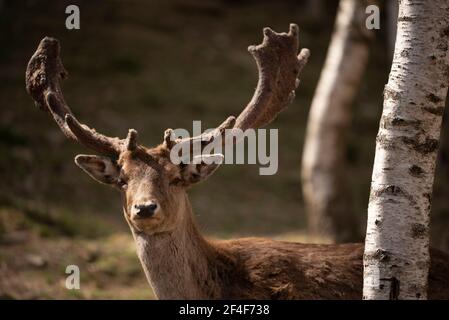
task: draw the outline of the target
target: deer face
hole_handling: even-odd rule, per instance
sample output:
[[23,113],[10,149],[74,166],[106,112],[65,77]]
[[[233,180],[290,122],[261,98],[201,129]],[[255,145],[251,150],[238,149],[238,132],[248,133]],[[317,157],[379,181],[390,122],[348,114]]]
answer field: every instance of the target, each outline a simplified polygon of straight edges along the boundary
[[173,230],[184,213],[187,199],[185,189],[192,185],[204,180],[218,168],[219,164],[185,164],[175,165],[170,161],[169,150],[164,144],[156,148],[150,149],[139,147],[132,151],[123,152],[117,161],[111,158],[92,155],[78,155],[75,159],[75,163],[90,176],[99,182],[113,186],[122,193],[123,205],[125,218],[132,228],[139,232],[150,234],[165,232]]

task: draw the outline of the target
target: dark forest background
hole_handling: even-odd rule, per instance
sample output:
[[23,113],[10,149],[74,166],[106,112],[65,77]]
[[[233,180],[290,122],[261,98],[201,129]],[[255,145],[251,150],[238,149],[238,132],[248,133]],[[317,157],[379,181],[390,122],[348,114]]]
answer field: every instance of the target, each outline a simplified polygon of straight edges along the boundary
[[[165,128],[191,128],[193,120],[202,120],[204,128],[214,127],[229,115],[237,115],[251,98],[257,81],[256,65],[247,50],[248,45],[261,43],[263,27],[269,26],[278,31],[287,31],[290,21],[300,26],[300,43],[311,50],[311,58],[303,73],[295,101],[271,126],[279,129],[279,172],[273,176],[260,176],[256,165],[225,165],[209,180],[191,190],[192,204],[203,233],[214,237],[263,236],[299,241],[327,242],[307,235],[300,179],[301,154],[308,111],[323,64],[333,27],[338,1],[325,1],[324,9],[316,13],[307,1],[227,1],[223,0],[83,1],[3,1],[0,7],[0,298],[152,298],[135,254],[132,239],[122,215],[119,195],[113,190],[95,183],[75,166],[73,159],[76,154],[90,152],[66,139],[47,115],[36,108],[25,90],[24,75],[27,63],[41,38],[47,35],[58,38],[62,46],[62,58],[70,77],[62,83],[65,98],[78,118],[102,132],[114,136],[124,136],[130,126],[137,129],[143,143],[149,146],[161,143]],[[382,105],[382,95],[391,63],[382,14],[381,26],[371,46],[370,62],[355,103],[349,145],[346,151],[349,168],[347,177],[354,202],[352,210],[359,220],[359,241],[363,241],[375,142]],[[435,247],[449,250],[449,126],[444,122],[442,143],[436,177],[432,217],[432,241]],[[65,269],[67,264],[77,264],[81,268],[82,290],[65,290]],[[81,30],[65,29],[65,7],[70,4],[78,4],[81,12]]]

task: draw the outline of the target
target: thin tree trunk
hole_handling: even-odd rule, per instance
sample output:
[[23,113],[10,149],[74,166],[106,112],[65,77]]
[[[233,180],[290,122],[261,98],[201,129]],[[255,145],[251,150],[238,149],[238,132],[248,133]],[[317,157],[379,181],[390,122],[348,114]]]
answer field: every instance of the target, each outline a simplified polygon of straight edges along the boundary
[[358,90],[360,82],[368,60],[370,32],[365,28],[365,1],[355,0],[341,0],[336,20],[335,28],[325,63],[313,101],[310,109],[302,162],[302,180],[304,199],[307,211],[309,229],[312,234],[325,236],[337,241],[347,241],[355,236],[357,224],[352,214],[349,193],[346,187],[346,177],[345,164],[346,160],[347,132],[350,124],[352,104]]
[[400,0],[397,37],[392,68],[384,92],[384,107],[377,139],[368,212],[368,219],[364,260],[364,299],[426,299],[429,264],[429,223],[434,175],[442,119],[448,87],[449,65],[448,45],[449,25],[449,2],[445,0],[424,1],[420,0]]

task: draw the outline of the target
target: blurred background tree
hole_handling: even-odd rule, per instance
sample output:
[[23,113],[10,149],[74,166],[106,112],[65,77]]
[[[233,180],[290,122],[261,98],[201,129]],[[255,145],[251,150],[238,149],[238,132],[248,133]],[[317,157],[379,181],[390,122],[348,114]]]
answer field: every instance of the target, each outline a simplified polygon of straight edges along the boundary
[[307,125],[302,162],[302,182],[304,201],[307,212],[309,231],[314,234],[328,237],[334,241],[341,242],[350,241],[361,237],[358,228],[360,216],[354,214],[351,202],[352,198],[348,184],[347,160],[346,153],[348,145],[348,132],[352,115],[352,105],[359,91],[362,78],[368,61],[370,41],[374,35],[373,31],[366,28],[365,24],[366,16],[365,9],[370,2],[358,0],[341,0],[335,21],[335,25],[324,66],[311,105]]

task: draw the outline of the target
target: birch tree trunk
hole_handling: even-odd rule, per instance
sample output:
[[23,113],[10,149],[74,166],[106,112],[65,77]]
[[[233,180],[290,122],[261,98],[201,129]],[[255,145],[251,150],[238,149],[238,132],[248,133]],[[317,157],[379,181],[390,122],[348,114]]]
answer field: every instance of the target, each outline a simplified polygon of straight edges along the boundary
[[347,132],[350,124],[352,104],[359,87],[360,82],[368,60],[370,31],[365,28],[365,14],[366,2],[358,0],[341,0],[338,11],[334,31],[323,70],[310,108],[302,161],[302,182],[304,199],[307,212],[309,231],[315,235],[324,235],[335,241],[345,241],[351,239],[356,232],[357,223],[351,213],[350,197],[346,185],[345,159],[347,143]]
[[368,212],[368,218],[364,260],[364,280],[363,299],[426,299],[429,267],[429,223],[434,175],[442,118],[448,86],[449,70],[448,62],[449,4],[448,0],[400,0],[397,36],[393,62],[388,82],[384,91],[384,99],[383,112],[377,139]]

